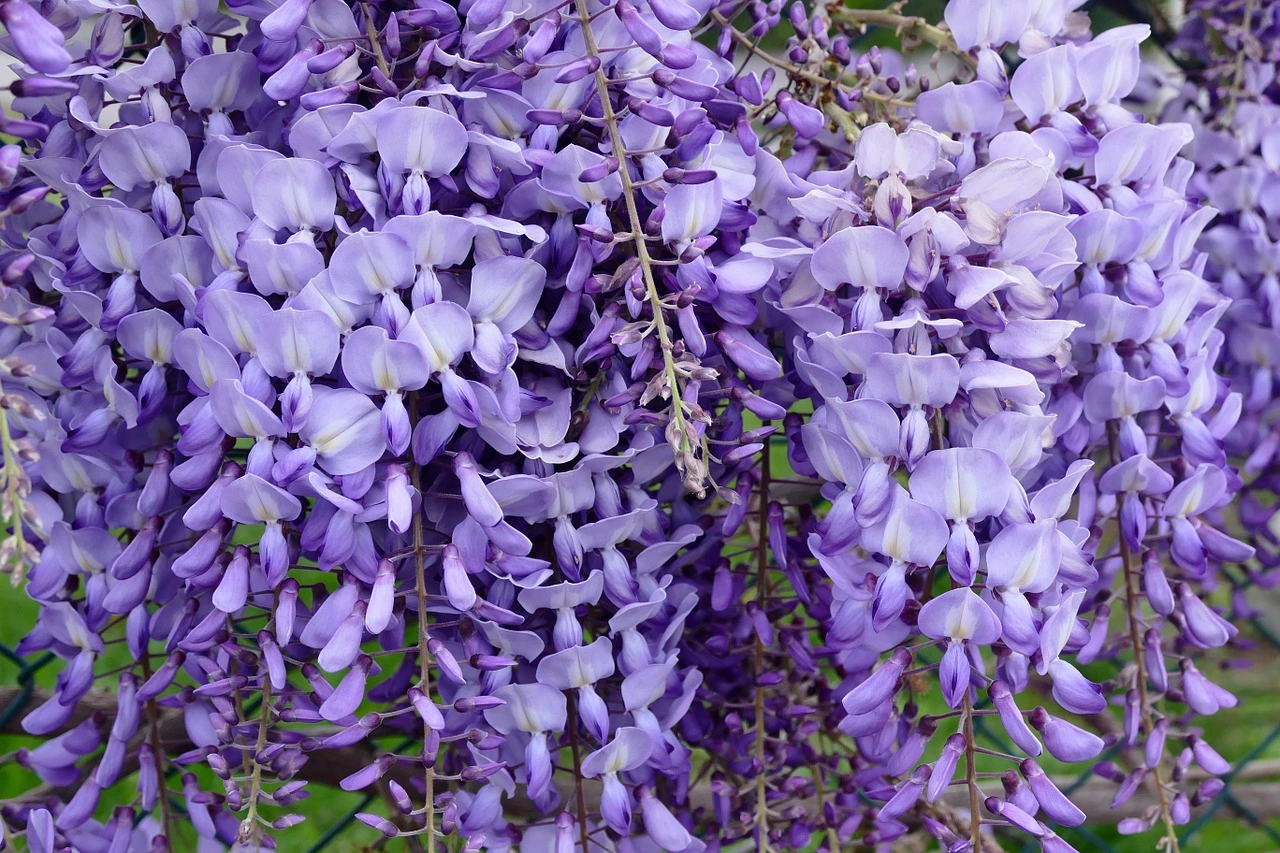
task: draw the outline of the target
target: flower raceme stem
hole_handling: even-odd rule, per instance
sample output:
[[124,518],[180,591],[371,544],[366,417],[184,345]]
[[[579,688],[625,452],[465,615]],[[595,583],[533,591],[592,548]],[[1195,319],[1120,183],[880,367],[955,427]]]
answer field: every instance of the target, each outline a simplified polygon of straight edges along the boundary
[[[423,524],[419,514],[415,513],[412,522],[412,557],[414,576],[414,591],[417,598],[417,633],[418,687],[421,692],[423,706],[433,708],[431,680],[430,653],[427,645],[430,637],[426,606],[427,596]],[[422,714],[422,724],[424,781],[423,832],[427,853],[433,853],[436,847],[435,770],[436,756],[426,754],[430,744],[434,744],[437,728],[431,724],[435,722],[437,714]],[[420,467],[416,461],[410,467],[410,488],[421,494]],[[417,411],[417,396],[410,394],[411,413]]]
[[[755,737],[754,758],[757,763],[755,789],[755,821],[756,847],[758,853],[770,851],[767,794],[768,776],[766,770],[766,740],[767,736],[765,690],[765,641],[761,631],[757,629],[753,633],[753,662],[755,686],[754,705]],[[767,612],[770,590],[769,567],[772,537],[765,533],[770,527],[771,448],[767,445],[760,457],[759,474],[756,486],[757,525],[755,563],[755,602],[758,612]],[[785,549],[782,556],[773,559],[785,559]]]
[[[1147,658],[1140,611],[1140,590],[1139,571],[1130,542],[1123,534],[1118,538],[1122,568],[1121,582],[1123,586],[1128,633],[1135,669],[1135,680],[1139,699],[1139,711],[1143,732],[1148,738],[1152,737],[1156,729],[1148,686],[1151,680],[1147,671]],[[1155,750],[1155,760],[1147,759],[1156,791],[1165,834],[1160,845],[1169,853],[1178,853],[1180,845],[1163,776],[1164,749]],[[1107,424],[1108,436],[1108,448],[1113,464],[1117,463],[1119,456],[1117,424],[1112,422]]]
[[24,531],[24,517],[29,511],[24,499],[27,491],[30,487],[29,479],[20,460],[21,449],[17,446],[10,430],[6,401],[0,388],[0,446],[2,450],[3,470],[0,474],[3,478],[3,509],[6,521],[7,535],[2,546],[5,570],[10,574],[12,586],[20,586],[25,576],[26,567],[34,552],[28,543]]
[[904,4],[894,4],[890,9],[869,9],[834,6],[827,9],[833,20],[859,27],[879,27],[892,29],[898,35],[909,33],[941,50],[957,51],[955,39],[948,30],[932,24],[922,17],[902,14],[899,10]]
[[[691,410],[682,398],[682,376],[675,356],[673,340],[666,320],[666,306],[656,284],[647,238],[636,203],[636,197],[629,166],[624,162],[618,172],[626,215],[644,289],[653,316],[652,321],[663,365],[667,391],[670,396],[670,424],[667,429],[667,440],[676,453],[676,463],[684,475],[686,488],[699,497],[706,491],[706,439],[696,437],[690,421]],[[588,60],[595,60],[594,83],[611,149],[615,158],[626,160],[627,151],[613,107],[609,83],[592,27],[592,18],[587,0],[574,0]]]

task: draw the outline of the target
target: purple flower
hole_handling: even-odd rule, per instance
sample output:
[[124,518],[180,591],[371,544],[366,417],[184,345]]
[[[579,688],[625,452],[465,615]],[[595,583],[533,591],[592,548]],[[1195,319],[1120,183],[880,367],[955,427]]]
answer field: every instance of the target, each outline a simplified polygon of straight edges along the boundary
[[[1195,666],[1200,651],[1232,644],[1245,601],[1210,598],[1232,562],[1263,583],[1274,536],[1223,534],[1224,517],[1265,532],[1271,517],[1276,291],[1267,186],[1280,161],[1266,57],[1246,56],[1241,88],[1222,89],[1243,38],[1239,12],[1191,15],[1198,69],[1163,121],[1143,120],[1122,101],[1144,84],[1141,25],[1093,34],[1069,4],[952,0],[944,29],[894,11],[755,4],[734,12],[676,0],[546,8],[494,2],[393,4],[314,1],[0,3],[17,78],[0,148],[3,480],[14,507],[0,563],[22,577],[39,612],[17,652],[51,654],[58,678],[22,724],[45,741],[19,758],[66,795],[4,818],[32,849],[116,849],[136,825],[145,845],[170,831],[147,818],[161,795],[177,799],[204,846],[258,845],[302,818],[300,772],[361,753],[343,788],[385,783],[396,818],[360,817],[385,836],[458,835],[469,851],[519,838],[525,848],[569,850],[586,834],[613,833],[618,847],[694,850],[754,841],[779,851],[859,841],[890,846],[918,825],[949,850],[966,844],[932,807],[971,752],[977,687],[1022,751],[1090,762],[1103,746],[1089,717],[1114,711],[1151,768],[1177,749],[1165,820],[1139,819],[1126,830],[1185,820],[1194,798],[1175,789],[1191,760],[1216,773],[1226,763],[1164,707],[1173,699],[1202,715],[1236,703]],[[1032,762],[995,797],[975,788],[970,799],[1049,849],[1068,849],[1040,820],[1074,824],[1082,815]],[[953,54],[927,73],[893,50],[861,47],[868,26]],[[90,689],[117,686],[112,726],[81,713]],[[134,658],[105,682],[107,637],[116,631]],[[952,714],[922,716],[916,697],[937,680]],[[600,778],[600,799],[565,797],[581,777]],[[158,731],[181,712],[186,742]],[[1103,658],[1117,664],[1112,680],[1090,681]],[[1116,775],[1128,797],[1147,771]],[[137,790],[119,781],[137,758]]]

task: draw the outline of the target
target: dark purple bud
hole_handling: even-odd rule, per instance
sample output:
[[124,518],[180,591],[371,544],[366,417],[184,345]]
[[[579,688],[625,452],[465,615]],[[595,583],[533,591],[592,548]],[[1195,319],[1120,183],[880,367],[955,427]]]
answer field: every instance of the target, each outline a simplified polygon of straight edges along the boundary
[[644,120],[660,127],[673,127],[677,118],[665,107],[636,98],[632,98],[627,101],[629,110]]
[[73,94],[79,91],[79,84],[71,80],[58,79],[40,76],[17,80],[10,85],[11,92],[17,97],[31,97],[36,98],[60,95]]
[[427,644],[427,648],[442,674],[459,684],[465,684],[466,680],[453,655],[438,638],[431,638]]
[[300,103],[304,110],[313,111],[328,106],[344,103],[359,90],[359,85],[356,80],[317,91],[304,93],[300,98]]
[[88,778],[79,788],[74,795],[59,814],[55,825],[64,832],[78,828],[91,818],[97,806],[101,793],[101,788],[95,778]]
[[639,48],[655,58],[661,59],[663,47],[663,41],[660,35],[645,21],[636,8],[629,0],[618,0],[614,7],[618,18],[634,42]]
[[721,459],[726,464],[732,465],[754,457],[763,450],[765,445],[757,442],[748,444],[740,445],[722,455]]
[[1229,773],[1232,766],[1214,749],[1201,736],[1192,734],[1187,740],[1192,750],[1196,763],[1206,771],[1210,773],[1219,775]]
[[653,71],[651,76],[656,84],[671,91],[675,95],[696,102],[711,100],[719,95],[719,91],[714,87],[681,77],[666,68],[660,68]]
[[1158,768],[1163,761],[1165,744],[1170,722],[1165,717],[1157,720],[1147,738],[1144,748],[1144,763],[1149,768]]
[[877,822],[881,823],[894,820],[904,814],[914,806],[919,799],[925,785],[929,780],[933,769],[928,765],[922,765],[913,772],[909,779],[905,782],[881,809],[877,815]]
[[395,755],[386,754],[379,757],[372,763],[343,779],[339,786],[348,791],[355,791],[364,789],[375,783],[379,779],[395,765]]
[[740,403],[748,410],[764,421],[781,420],[787,415],[786,409],[776,403],[765,399],[751,392],[743,386],[735,386],[731,393],[734,400]]
[[930,803],[936,802],[953,779],[960,759],[965,754],[966,740],[964,735],[959,732],[950,736],[945,743],[941,753],[933,768],[927,790],[927,798]]
[[1042,837],[1045,831],[1045,827],[1030,814],[1015,804],[1000,799],[996,797],[988,797],[984,804],[989,812],[1003,818],[1034,837]]
[[697,55],[692,49],[667,42],[657,58],[666,67],[677,70],[682,70],[693,66],[697,61]]
[[245,687],[248,682],[248,677],[241,675],[235,675],[213,681],[196,687],[194,693],[199,696],[208,697],[230,696]]
[[788,10],[788,19],[792,26],[800,37],[803,38],[808,37],[809,29],[807,10],[803,4],[799,2],[793,2]]
[[826,119],[820,110],[795,100],[788,92],[784,91],[778,94],[776,101],[779,110],[787,119],[800,137],[809,138],[816,136],[822,131],[826,123]]
[[389,820],[378,815],[363,812],[356,814],[356,819],[378,831],[387,838],[394,838],[398,836],[400,831],[396,825]]
[[556,82],[563,84],[573,83],[597,71],[600,66],[600,58],[593,56],[578,60],[567,65],[555,78]]
[[[5,284],[11,286],[20,282],[37,258],[32,253],[24,253],[19,255],[5,267],[3,274],[0,279]],[[6,150],[10,148],[16,148],[16,146],[6,146]]]
[[472,697],[462,697],[454,701],[453,709],[460,713],[470,713],[504,705],[505,701],[499,697],[480,695]]
[[1137,743],[1140,734],[1142,713],[1140,706],[1140,695],[1138,689],[1131,689],[1126,692],[1125,701],[1123,727],[1126,745],[1132,746]]
[[154,550],[162,519],[157,516],[147,520],[131,541],[111,564],[111,575],[119,580],[127,580],[139,572],[150,560]]
[[737,94],[753,106],[760,106],[763,102],[763,94],[758,76],[753,71],[735,78],[732,85]]
[[168,656],[163,664],[153,672],[151,676],[142,684],[137,693],[137,700],[143,704],[161,695],[172,683],[185,657],[182,652],[174,652]]
[[1085,821],[1086,815],[1059,790],[1035,761],[1028,759],[1020,763],[1019,768],[1037,801],[1047,816],[1056,822],[1068,826],[1078,826]]
[[307,70],[314,74],[325,74],[334,69],[354,53],[355,47],[354,42],[344,42],[317,53],[307,60]]
[[[402,814],[408,814],[414,809],[414,804],[412,799],[404,787],[393,779],[388,781],[388,789],[397,807]],[[278,791],[276,798],[278,801]]]
[[1129,800],[1138,789],[1148,772],[1145,768],[1138,768],[1127,775],[1120,784],[1118,789],[1112,800],[1112,808],[1116,808]]
[[896,691],[902,674],[911,661],[911,654],[905,649],[899,648],[864,681],[847,694],[841,702],[847,713],[857,716],[869,713],[891,702]]
[[1225,788],[1226,784],[1222,779],[1216,778],[1210,778],[1203,781],[1197,788],[1191,799],[1191,806],[1198,807],[1216,798]]
[[1105,745],[1101,738],[1067,721],[1052,716],[1042,707],[1037,707],[1030,715],[1031,725],[1041,733],[1046,747],[1051,755],[1061,761],[1074,762],[1085,761],[1094,758],[1101,752]]
[[477,654],[472,656],[469,660],[470,665],[479,670],[487,672],[504,670],[514,666],[518,663],[514,660],[506,657],[481,654]]
[[598,163],[583,170],[578,177],[579,181],[585,183],[593,183],[604,179],[618,170],[620,164],[617,158],[613,157],[606,157]]
[[1143,589],[1149,602],[1154,610],[1161,615],[1168,616],[1174,611],[1174,597],[1163,568],[1163,564],[1159,553],[1154,550],[1149,550],[1144,553],[1143,562]]
[[561,110],[545,109],[533,109],[526,112],[526,118],[536,124],[561,127],[576,123],[581,120],[582,116],[580,110],[574,109]]
[[1014,699],[1011,691],[1005,682],[997,680],[988,689],[988,693],[998,713],[1002,724],[1010,737],[1027,755],[1034,757],[1041,755],[1042,747],[1024,718]]
[[718,175],[714,170],[704,169],[687,170],[678,168],[669,168],[663,172],[663,179],[674,184],[685,184],[692,185],[709,183],[717,179]]
[[1236,628],[1220,616],[1186,583],[1179,583],[1178,588],[1178,599],[1185,622],[1185,634],[1193,643],[1201,648],[1217,648],[1225,645],[1237,632]]
[[782,368],[777,359],[771,352],[743,327],[735,326],[728,326],[713,335],[716,344],[726,356],[730,359],[751,379],[757,381],[766,381],[781,376]]
[[1112,762],[1107,761],[1097,763],[1092,769],[1092,772],[1101,778],[1107,779],[1118,784],[1124,780],[1126,775],[1123,771]]

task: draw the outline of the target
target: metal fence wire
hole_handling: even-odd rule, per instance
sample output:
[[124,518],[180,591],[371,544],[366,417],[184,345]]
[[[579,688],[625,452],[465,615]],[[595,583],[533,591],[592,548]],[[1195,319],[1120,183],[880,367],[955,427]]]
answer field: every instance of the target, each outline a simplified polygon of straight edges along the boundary
[[[1216,796],[1193,811],[1191,821],[1180,829],[1179,840],[1186,849],[1198,849],[1194,843],[1213,821],[1226,821],[1255,833],[1280,850],[1280,832],[1274,819],[1280,817],[1280,785],[1280,768],[1263,760],[1271,746],[1280,740],[1280,721],[1267,730],[1260,730],[1258,739],[1222,778],[1225,786]],[[38,674],[58,658],[48,651],[33,658],[24,657],[12,647],[0,641],[0,657],[18,667],[13,681],[0,682],[0,757],[13,751],[22,716],[34,706]],[[350,795],[351,807],[326,824],[316,840],[305,848],[305,853],[352,849],[343,834],[349,829],[368,831],[371,844],[378,836],[357,821],[356,814],[368,810],[379,794],[371,791]],[[1115,821],[1096,822],[1092,819],[1081,827],[1059,830],[1059,834],[1082,851],[1121,853],[1112,833],[1103,830]],[[990,716],[975,717],[975,734],[992,748],[1007,753],[1017,752],[1003,732],[989,724]],[[1275,653],[1280,662],[1280,637],[1255,614],[1246,621],[1260,645]],[[1070,797],[1092,782],[1097,783],[1091,766],[1062,789]],[[1031,853],[1038,848],[1033,841],[1020,848],[1009,839],[1002,839],[1005,850]],[[301,810],[312,825],[324,823],[326,817],[302,805]],[[1119,760],[1120,746],[1111,746],[1098,760]],[[180,797],[170,797],[170,808],[178,815],[186,813]],[[287,831],[278,839],[279,849],[298,852],[300,846],[289,846]],[[166,773],[171,777],[180,773],[179,769],[171,763]],[[1243,578],[1233,578],[1233,583],[1242,587],[1248,584]],[[395,752],[409,745],[407,741],[396,746]],[[0,795],[13,797],[11,790]],[[1123,849],[1140,849],[1126,844]]]

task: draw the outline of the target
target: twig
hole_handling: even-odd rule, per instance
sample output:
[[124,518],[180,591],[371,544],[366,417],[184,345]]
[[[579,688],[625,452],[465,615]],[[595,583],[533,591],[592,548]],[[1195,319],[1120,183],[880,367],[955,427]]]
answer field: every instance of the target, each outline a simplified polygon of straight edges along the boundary
[[571,691],[568,696],[567,711],[571,753],[572,754],[574,786],[580,841],[583,853],[589,853],[589,829],[587,819],[588,814],[586,806],[586,801],[582,783],[580,744],[577,723],[577,708],[576,695]]
[[8,409],[3,403],[3,391],[0,387],[0,442],[3,448],[3,468],[0,474],[3,478],[4,501],[9,529],[7,541],[3,547],[3,563],[10,564],[12,586],[16,587],[20,585],[25,575],[26,559],[28,555],[23,526],[23,493],[26,474],[15,453],[8,416]]
[[729,29],[731,37],[741,45],[747,48],[748,52],[765,62],[774,66],[796,79],[800,79],[825,88],[832,86],[851,91],[861,91],[862,98],[903,107],[911,106],[912,102],[887,95],[869,89],[850,86],[842,80],[829,78],[794,64],[760,47],[758,43],[749,38],[732,26],[732,22],[713,9],[710,14],[712,18]]
[[270,680],[264,677],[262,681],[262,696],[259,711],[259,725],[252,760],[252,767],[248,795],[248,810],[238,832],[238,841],[246,845],[257,838],[259,842],[256,848],[261,849],[260,830],[257,823],[259,799],[262,787],[261,764],[256,758],[267,745],[268,723],[270,712],[271,686]]
[[[1139,711],[1144,734],[1150,738],[1154,728],[1148,690],[1148,674],[1146,669],[1143,630],[1139,620],[1139,572],[1134,560],[1134,555],[1122,531],[1118,537],[1122,561],[1127,623],[1131,647],[1133,652],[1140,706]],[[1180,849],[1177,833],[1164,785],[1161,760],[1155,763],[1151,770],[1165,832],[1166,846],[1163,853],[1179,853]],[[1109,451],[1113,466],[1119,463],[1118,432],[1115,421],[1110,421],[1107,426]]]
[[[413,514],[412,529],[415,575],[415,590],[417,598],[418,650],[420,687],[427,701],[431,701],[431,677],[428,648],[427,597],[425,574],[425,557],[422,509],[420,508]],[[424,717],[423,724],[423,762],[425,773],[425,824],[426,852],[431,853],[435,850],[435,821],[434,760],[427,762],[425,753],[428,744],[432,738],[432,732]],[[420,493],[421,482],[420,467],[415,460],[410,466],[409,471],[411,486]],[[417,419],[417,393],[411,392],[409,396],[409,407],[412,421]]]
[[[765,763],[766,728],[765,721],[765,690],[761,680],[764,673],[764,645],[758,630],[755,631],[754,654],[755,691],[754,696],[755,728],[755,757],[757,766],[755,816],[757,839],[756,849],[761,853],[768,852],[767,777]],[[768,511],[771,468],[771,446],[767,444],[761,456],[760,478],[757,485],[758,493],[756,544],[756,606],[764,611],[769,593],[768,570],[769,544],[768,525]],[[782,555],[775,555],[775,559],[782,559]]]
[[[167,776],[165,767],[166,759],[162,734],[162,714],[156,701],[152,698],[146,702],[146,713],[148,721],[148,734],[155,763],[159,787],[159,802],[161,810],[163,836],[170,845],[173,838],[173,825],[168,793]],[[152,672],[149,659],[144,656],[142,660],[142,667],[145,678],[150,679]],[[116,704],[112,696],[112,705]],[[185,718],[183,727],[185,733]]]
[[968,800],[972,848],[975,852],[982,850],[981,814],[981,790],[978,784],[977,777],[973,705],[971,688],[966,687],[963,700],[963,731],[965,739],[965,778],[968,795]]
[[367,36],[372,46],[372,51],[379,69],[390,81],[393,73],[383,53],[381,44],[378,38],[372,12],[368,3],[363,3],[362,7],[364,12],[366,31]]
[[971,66],[977,65],[972,57],[958,48],[950,32],[940,27],[931,24],[920,16],[905,15],[890,9],[863,9],[834,6],[828,6],[828,11],[833,19],[860,27],[875,26],[892,29],[898,35],[910,31],[939,49],[954,53],[962,58]]
[[1239,45],[1236,51],[1234,72],[1232,82],[1228,91],[1227,105],[1223,117],[1223,124],[1228,125],[1232,120],[1237,107],[1239,95],[1243,82],[1243,78],[1247,48],[1247,44],[1251,36],[1254,8],[1256,0],[1246,0]]

